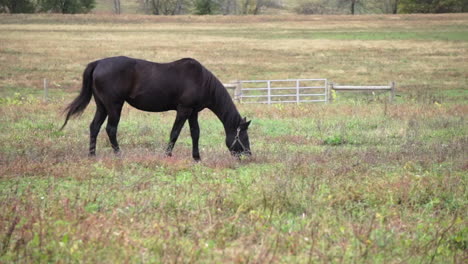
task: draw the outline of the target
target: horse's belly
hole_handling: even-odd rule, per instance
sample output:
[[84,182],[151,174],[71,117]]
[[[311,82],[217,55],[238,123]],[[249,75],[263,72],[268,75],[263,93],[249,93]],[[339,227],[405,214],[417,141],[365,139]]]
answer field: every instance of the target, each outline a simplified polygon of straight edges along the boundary
[[165,111],[174,110],[176,109],[176,106],[168,102],[172,101],[170,100],[165,100],[162,98],[156,98],[149,96],[137,96],[139,97],[132,98],[128,98],[126,101],[132,106],[140,110],[154,112],[161,112]]

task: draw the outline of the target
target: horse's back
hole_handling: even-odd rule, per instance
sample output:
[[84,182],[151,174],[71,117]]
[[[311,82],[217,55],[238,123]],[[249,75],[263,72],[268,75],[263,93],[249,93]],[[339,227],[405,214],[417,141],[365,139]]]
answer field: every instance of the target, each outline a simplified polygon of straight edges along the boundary
[[135,107],[142,110],[155,112],[171,110],[175,110],[179,104],[189,107],[200,108],[206,107],[206,99],[208,92],[203,84],[204,80],[203,67],[198,61],[190,58],[186,58],[168,63],[158,63],[137,59],[130,58],[121,56],[123,57],[113,57],[100,60],[94,71],[94,81],[97,96],[105,100],[105,97],[113,97],[106,99],[115,100],[123,100]]

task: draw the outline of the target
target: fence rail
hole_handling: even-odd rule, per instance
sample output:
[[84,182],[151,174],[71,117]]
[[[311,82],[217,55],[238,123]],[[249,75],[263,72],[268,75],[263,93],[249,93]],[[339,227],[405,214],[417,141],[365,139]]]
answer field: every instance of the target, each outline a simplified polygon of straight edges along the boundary
[[395,94],[395,81],[386,86],[378,86],[374,85],[366,86],[338,85],[328,81],[327,79],[284,79],[282,80],[251,80],[237,81],[223,85],[227,88],[234,90],[233,96],[236,101],[249,104],[254,103],[268,104],[281,103],[325,102],[332,101],[331,91],[390,91],[390,101],[393,101]]
[[284,103],[320,102],[328,102],[328,83],[327,79],[281,79],[279,80],[246,80],[224,85],[227,88],[234,88],[234,98],[239,102],[248,104],[253,103],[267,104]]
[[[330,88],[331,90],[340,91],[386,91],[390,92],[390,96],[388,100],[393,101],[395,96],[396,86],[395,82],[392,82],[388,84],[390,85],[384,86],[361,86],[341,85],[337,85],[333,83],[330,83]],[[332,99],[331,96],[330,99]]]

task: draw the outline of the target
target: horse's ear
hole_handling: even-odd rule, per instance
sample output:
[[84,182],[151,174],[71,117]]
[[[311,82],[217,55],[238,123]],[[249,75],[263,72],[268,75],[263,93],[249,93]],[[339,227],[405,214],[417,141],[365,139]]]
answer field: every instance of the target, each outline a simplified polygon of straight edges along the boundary
[[249,126],[251,122],[251,121],[252,120],[248,121],[246,119],[245,117],[239,126],[240,128],[244,130],[248,129]]

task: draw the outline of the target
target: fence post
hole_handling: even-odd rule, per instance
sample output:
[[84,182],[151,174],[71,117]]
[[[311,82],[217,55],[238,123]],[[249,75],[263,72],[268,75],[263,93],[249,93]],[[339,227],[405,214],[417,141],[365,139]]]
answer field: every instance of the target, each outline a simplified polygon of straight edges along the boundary
[[48,100],[48,92],[47,79],[45,78],[43,79],[44,95],[44,99],[43,97],[44,102],[47,102]]
[[329,99],[329,88],[328,79],[325,79],[324,89],[325,91],[324,90],[325,99],[325,103],[328,103]]
[[268,101],[267,99],[268,104],[271,104],[271,83],[269,79],[267,82],[267,89]]
[[394,81],[392,81],[390,85],[391,86],[390,101],[391,102],[395,101],[394,100],[395,94],[395,87],[396,85]]
[[235,83],[236,85],[234,91],[234,97],[237,102],[240,102],[241,100],[241,92],[242,86],[241,81],[237,80]]
[[298,105],[300,102],[300,95],[299,84],[299,80],[296,80],[296,101]]
[[327,98],[329,102],[333,102],[333,99],[332,92],[334,88],[334,84],[333,82],[329,82],[328,89],[327,94],[328,92],[328,98]]

